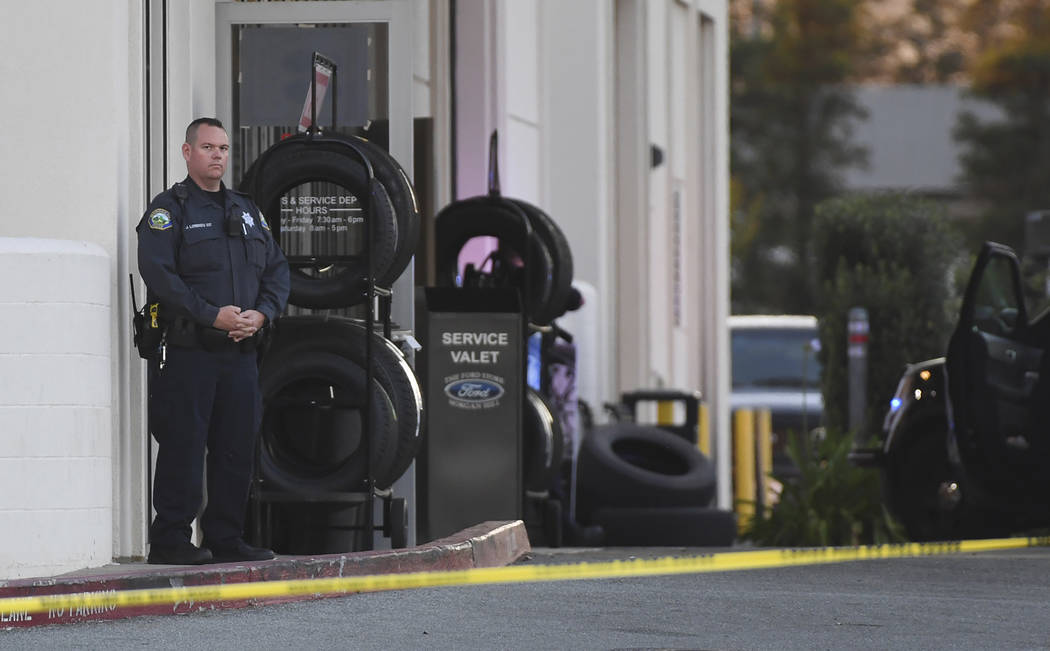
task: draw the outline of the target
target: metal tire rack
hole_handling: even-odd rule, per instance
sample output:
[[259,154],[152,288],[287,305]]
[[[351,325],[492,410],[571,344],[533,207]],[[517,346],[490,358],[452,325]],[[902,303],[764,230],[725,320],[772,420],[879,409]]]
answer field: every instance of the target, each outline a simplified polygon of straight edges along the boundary
[[[359,507],[364,512],[363,523],[351,526],[330,526],[336,528],[357,530],[363,534],[365,551],[373,548],[373,532],[382,531],[384,536],[389,537],[393,548],[405,547],[407,540],[406,522],[407,510],[405,498],[394,497],[392,489],[377,489],[371,462],[371,439],[373,432],[371,420],[373,371],[373,336],[378,321],[384,338],[391,340],[392,289],[377,286],[375,280],[375,261],[371,251],[376,177],[369,157],[355,143],[342,139],[325,137],[317,126],[316,85],[315,65],[320,61],[332,68],[332,132],[336,127],[336,65],[315,51],[311,63],[311,124],[307,132],[307,142],[345,147],[349,155],[360,160],[368,174],[368,217],[365,221],[363,254],[367,264],[367,281],[365,293],[365,393],[361,410],[362,433],[360,446],[354,454],[363,454],[367,471],[357,490],[345,491],[291,490],[268,487],[258,471],[259,450],[263,444],[261,435],[257,441],[255,470],[249,499],[252,505],[254,543],[269,546],[273,504],[333,504]],[[359,258],[351,255],[327,255],[323,256],[288,256],[289,265],[304,267],[345,262]],[[383,501],[383,522],[376,525],[374,501],[377,496]],[[265,152],[260,158],[260,164],[267,157]]]

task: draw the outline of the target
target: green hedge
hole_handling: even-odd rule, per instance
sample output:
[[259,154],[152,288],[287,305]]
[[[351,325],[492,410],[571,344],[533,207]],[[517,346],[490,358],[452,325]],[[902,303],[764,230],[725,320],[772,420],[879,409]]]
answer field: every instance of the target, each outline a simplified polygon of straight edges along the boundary
[[816,209],[815,256],[814,267],[822,284],[817,298],[821,348],[818,355],[823,367],[822,387],[827,430],[845,433],[848,429],[848,387],[847,324],[850,307],[866,307],[870,326],[867,384],[867,410],[862,432],[873,436],[880,431],[886,410],[905,364],[943,355],[954,323],[955,292],[952,277],[954,264],[965,257],[956,234],[945,220],[942,206],[901,193],[847,195],[821,203]]
[[848,195],[823,202],[815,210],[814,267],[821,289],[817,302],[821,345],[818,355],[823,367],[824,436],[816,440],[793,436],[787,451],[799,470],[798,478],[782,479],[783,493],[770,512],[752,521],[743,536],[764,545],[793,546],[870,544],[900,539],[902,534],[881,505],[878,478],[873,471],[855,467],[846,459],[853,438],[848,428],[847,320],[851,307],[864,307],[868,310],[870,328],[867,386],[867,411],[862,433],[877,435],[905,364],[943,355],[953,326],[958,300],[953,278],[957,264],[969,260],[939,205],[903,193]]

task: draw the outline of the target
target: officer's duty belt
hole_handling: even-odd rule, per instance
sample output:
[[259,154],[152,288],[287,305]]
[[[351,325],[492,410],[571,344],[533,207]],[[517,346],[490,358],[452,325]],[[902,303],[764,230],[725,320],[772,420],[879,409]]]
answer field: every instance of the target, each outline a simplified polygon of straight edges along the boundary
[[178,316],[168,328],[166,334],[166,341],[168,345],[178,347],[201,349],[211,352],[252,352],[256,350],[260,338],[253,336],[236,342],[229,337],[227,332],[213,327],[202,326],[189,319]]

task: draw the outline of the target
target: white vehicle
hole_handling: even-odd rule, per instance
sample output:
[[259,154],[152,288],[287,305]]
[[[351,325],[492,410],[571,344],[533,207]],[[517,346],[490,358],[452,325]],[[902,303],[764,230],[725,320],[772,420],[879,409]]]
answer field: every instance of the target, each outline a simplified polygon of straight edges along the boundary
[[806,315],[735,315],[729,317],[731,348],[732,387],[730,397],[730,410],[767,408],[771,410],[774,457],[774,472],[779,476],[795,474],[795,466],[786,455],[787,437],[810,431],[822,425],[823,403],[820,385],[821,367],[816,354],[820,347],[816,317]]

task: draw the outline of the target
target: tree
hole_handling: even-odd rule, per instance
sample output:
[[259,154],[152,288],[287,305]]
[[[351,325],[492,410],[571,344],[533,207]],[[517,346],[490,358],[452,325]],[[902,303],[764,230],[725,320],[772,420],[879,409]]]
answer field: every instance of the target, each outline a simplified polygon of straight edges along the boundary
[[839,192],[843,168],[864,163],[867,154],[851,142],[853,125],[866,114],[845,85],[855,70],[858,55],[866,47],[863,6],[852,0],[780,0],[770,7],[754,6],[750,24],[734,21],[731,37],[731,171],[733,178],[732,206],[733,308],[735,312],[755,311],[812,312],[815,281],[812,271],[812,221],[815,204]]
[[855,306],[867,308],[870,326],[867,385],[867,412],[862,431],[871,434],[880,431],[887,407],[905,364],[944,355],[955,317],[955,288],[949,279],[953,270],[962,263],[955,233],[948,223],[942,205],[903,193],[844,195],[821,203],[817,208],[814,239],[816,267],[824,280],[816,313],[819,318],[821,345],[818,355],[823,371],[824,424],[832,431],[848,431],[848,350],[846,334],[849,309]]
[[959,28],[959,17],[963,9],[958,0],[911,0],[908,10],[902,15],[889,22],[882,37],[887,49],[884,65],[888,65],[888,75],[893,82],[908,84],[943,83],[960,80],[965,71],[966,55],[964,47],[965,39]]
[[981,207],[981,216],[969,231],[969,245],[974,250],[982,240],[996,240],[1024,250],[1024,217],[1030,210],[1050,209],[1050,43],[1045,39],[1050,26],[1050,7],[1042,0],[995,2],[986,0],[974,4],[973,16],[987,17],[997,11],[1005,13],[1005,22],[1012,30],[995,30],[973,65],[971,94],[1001,108],[1001,120],[982,120],[971,112],[960,114],[953,134],[962,147],[962,180],[970,195]]

